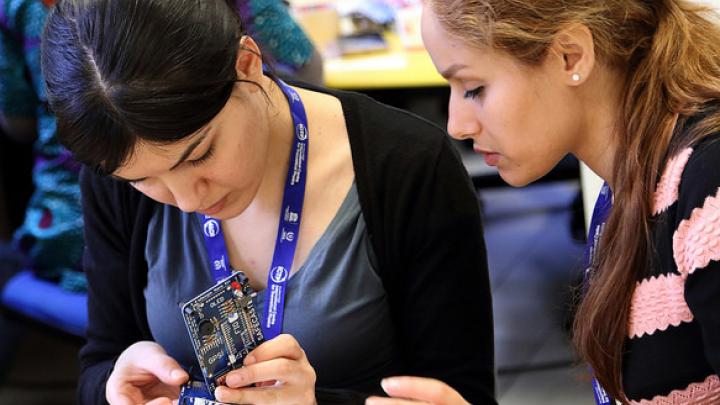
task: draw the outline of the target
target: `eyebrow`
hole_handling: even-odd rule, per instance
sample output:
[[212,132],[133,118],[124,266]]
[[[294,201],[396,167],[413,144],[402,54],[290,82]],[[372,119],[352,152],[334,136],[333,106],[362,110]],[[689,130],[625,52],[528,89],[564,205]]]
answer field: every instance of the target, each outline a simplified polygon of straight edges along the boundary
[[[206,127],[198,134],[198,138],[190,145],[186,149],[178,160],[169,170],[172,171],[185,161],[207,136],[210,127]],[[127,182],[134,183],[141,182],[149,177],[145,177],[134,179],[127,179],[116,175],[111,173],[111,177],[117,180]]]
[[467,65],[461,64],[453,64],[448,68],[441,72],[440,73],[444,78],[448,79],[455,75],[458,71],[468,67]]

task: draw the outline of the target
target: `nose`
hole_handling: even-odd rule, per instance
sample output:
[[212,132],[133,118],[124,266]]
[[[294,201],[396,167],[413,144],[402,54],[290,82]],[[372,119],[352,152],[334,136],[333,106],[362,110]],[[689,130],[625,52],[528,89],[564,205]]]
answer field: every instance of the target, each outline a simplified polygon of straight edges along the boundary
[[192,176],[179,174],[173,174],[165,178],[165,185],[172,195],[178,208],[185,212],[190,213],[195,212],[203,208],[203,204],[207,186],[204,180]]
[[471,100],[467,100],[457,92],[453,90],[450,95],[450,99],[448,109],[448,118],[447,131],[452,138],[462,140],[471,138],[475,135],[480,133],[482,127],[475,113]]

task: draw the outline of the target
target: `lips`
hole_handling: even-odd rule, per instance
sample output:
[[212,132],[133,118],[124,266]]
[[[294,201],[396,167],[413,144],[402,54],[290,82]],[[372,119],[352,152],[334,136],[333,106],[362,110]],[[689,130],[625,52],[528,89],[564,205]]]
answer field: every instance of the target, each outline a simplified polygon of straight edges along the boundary
[[483,155],[485,162],[488,166],[497,166],[499,162],[500,156],[499,154],[495,153],[483,153]]
[[485,154],[494,153],[486,149],[482,148],[478,145],[477,144],[473,144],[473,151],[479,154]]
[[483,149],[477,145],[473,145],[473,150],[477,153],[482,155],[485,161],[488,166],[497,166],[501,155],[499,153],[488,151],[490,150]]
[[206,216],[212,216],[218,213],[224,208],[225,202],[226,197],[222,197],[219,201],[207,208],[198,212]]

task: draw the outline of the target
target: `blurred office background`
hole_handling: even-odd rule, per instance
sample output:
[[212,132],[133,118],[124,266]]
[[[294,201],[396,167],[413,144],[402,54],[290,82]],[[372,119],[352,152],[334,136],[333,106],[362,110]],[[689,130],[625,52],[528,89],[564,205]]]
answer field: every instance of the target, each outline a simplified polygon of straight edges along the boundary
[[[501,405],[530,404],[594,404],[587,368],[577,360],[569,342],[568,333],[572,298],[580,279],[584,232],[581,174],[579,163],[569,157],[544,179],[531,186],[520,189],[510,188],[465,145],[456,144],[477,189],[478,201],[483,213],[494,301],[496,360],[498,371],[498,398]],[[294,14],[323,56],[324,82],[329,87],[364,92],[389,104],[408,109],[444,127],[446,122],[447,86],[435,70],[421,43],[419,35],[420,0],[353,1],[296,0],[291,2]],[[78,368],[76,357],[83,340],[80,336],[11,313],[0,321],[0,404],[73,404]],[[0,238],[6,239],[22,217],[23,207],[28,195],[30,150],[3,142],[0,146]],[[595,199],[597,181],[590,172],[583,179],[586,203]],[[705,2],[720,6],[720,0],[707,0]]]

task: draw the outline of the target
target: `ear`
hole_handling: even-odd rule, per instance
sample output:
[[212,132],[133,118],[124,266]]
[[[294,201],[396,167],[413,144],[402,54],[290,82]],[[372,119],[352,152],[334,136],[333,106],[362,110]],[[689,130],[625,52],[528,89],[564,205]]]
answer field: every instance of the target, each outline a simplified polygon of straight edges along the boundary
[[[250,36],[244,36],[240,39],[238,53],[235,66],[238,80],[243,80],[252,81],[260,84],[263,77],[263,65],[261,53],[259,48],[255,41]],[[249,89],[257,88],[257,86],[250,86]]]
[[564,28],[558,33],[551,46],[551,53],[561,58],[562,71],[557,73],[562,74],[562,80],[572,86],[577,86],[585,82],[595,67],[594,39],[592,34],[588,27],[582,24],[573,24]]

